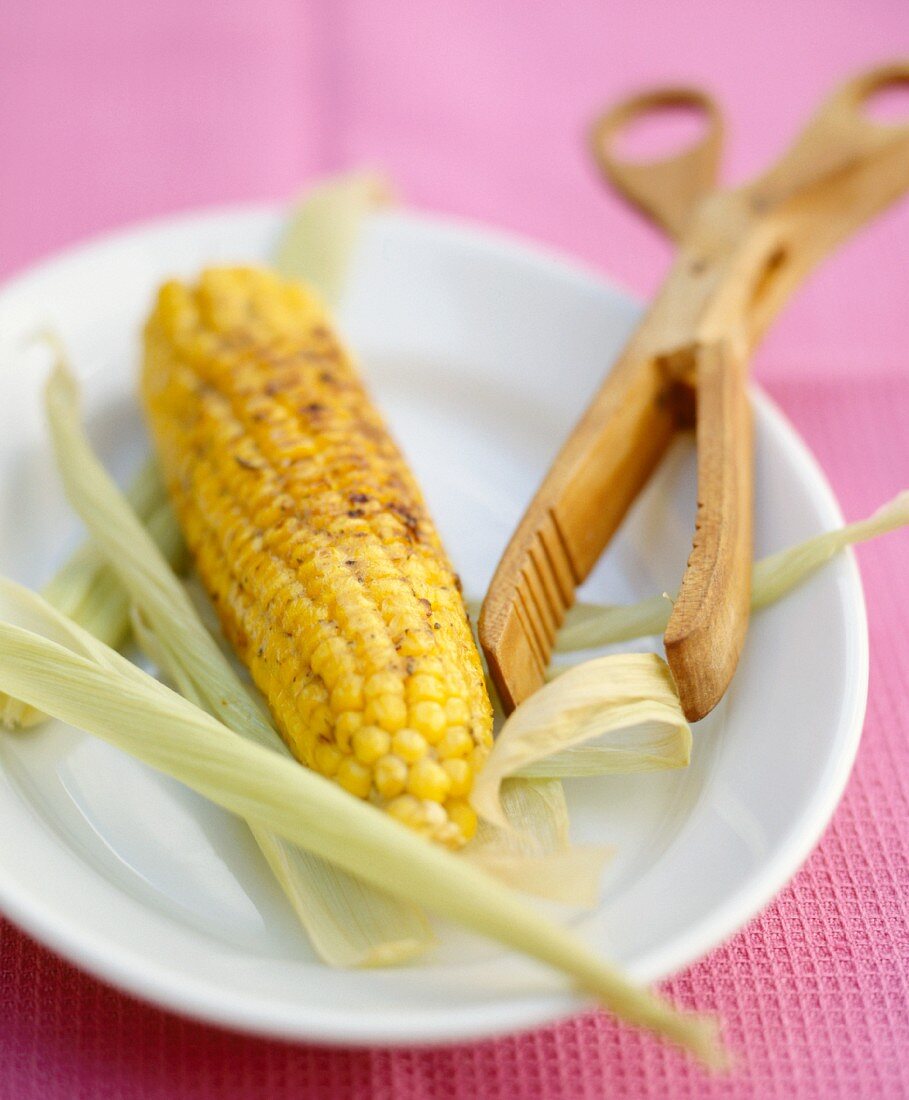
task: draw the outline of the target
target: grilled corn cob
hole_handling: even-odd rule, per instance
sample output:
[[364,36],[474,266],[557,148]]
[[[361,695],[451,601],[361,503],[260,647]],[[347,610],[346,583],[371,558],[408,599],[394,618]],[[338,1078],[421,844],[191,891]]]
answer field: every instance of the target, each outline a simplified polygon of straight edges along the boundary
[[458,584],[415,481],[331,327],[323,306],[308,289],[256,268],[206,270],[194,288],[175,281],[165,284],[145,330],[144,399],[168,488],[198,570],[231,642],[262,692],[289,747],[300,761],[438,842],[457,848],[472,836],[477,822],[468,800],[474,777],[491,748],[492,711]]

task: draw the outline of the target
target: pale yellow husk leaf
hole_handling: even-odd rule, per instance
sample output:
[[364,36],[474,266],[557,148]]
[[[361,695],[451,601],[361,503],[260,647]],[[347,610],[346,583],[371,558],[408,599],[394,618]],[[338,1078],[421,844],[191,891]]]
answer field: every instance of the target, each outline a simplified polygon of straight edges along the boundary
[[38,596],[5,581],[3,590],[24,605],[32,626],[44,622],[55,641],[8,621],[0,622],[0,688],[62,720],[94,734],[181,781],[214,802],[378,887],[388,886],[408,902],[423,906],[564,972],[574,985],[629,1022],[656,1031],[715,1065],[723,1060],[714,1020],[678,1012],[656,995],[634,986],[570,932],[535,912],[519,896],[463,860],[418,836],[366,802],[354,799],[333,783],[301,767],[286,756],[243,737],[140,670],[57,613]]
[[562,777],[569,775],[600,774],[686,766],[690,758],[691,730],[683,715],[672,676],[665,662],[655,654],[621,654],[598,658],[573,667],[525,700],[510,716],[498,736],[485,767],[477,777],[471,801],[480,816],[503,829],[509,828],[500,798],[502,781],[515,776]]
[[[116,648],[124,642],[129,630],[129,598],[101,552],[89,540],[78,548],[43,589],[43,595],[52,605],[106,643]],[[182,535],[166,497],[166,491],[154,460],[147,460],[126,494],[130,505],[143,522],[169,564],[176,569],[181,566],[185,551]],[[18,700],[2,695],[0,699],[0,725],[8,730],[27,729],[45,720],[46,716]]]
[[[569,814],[563,786],[558,779],[520,778],[503,783],[501,802],[508,828],[502,828],[480,817],[476,836],[464,852],[465,856],[515,889],[564,904],[588,908],[598,901],[603,868],[613,853],[613,847],[605,845],[576,846],[571,844]],[[497,691],[487,672],[486,682],[494,710],[496,726],[503,724],[506,717]]]
[[350,263],[365,219],[371,213],[391,200],[391,187],[381,174],[372,172],[359,171],[336,177],[308,190],[303,198],[293,209],[275,254],[274,266],[284,277],[300,280],[318,289],[329,305],[338,305],[345,286]]
[[573,845],[569,837],[567,808],[561,781],[549,779],[505,779],[500,789],[500,801],[508,827],[503,829],[486,820],[480,820],[476,836],[462,855],[515,889],[567,905],[590,908],[598,904],[603,868],[614,853],[613,847],[602,845]]

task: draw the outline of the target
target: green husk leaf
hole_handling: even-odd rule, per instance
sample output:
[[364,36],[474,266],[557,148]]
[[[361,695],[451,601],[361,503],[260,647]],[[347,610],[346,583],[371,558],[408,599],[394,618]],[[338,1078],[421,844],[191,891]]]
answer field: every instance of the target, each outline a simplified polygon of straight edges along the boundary
[[281,753],[241,736],[60,616],[38,596],[19,589],[19,598],[52,622],[57,641],[8,622],[0,622],[0,688],[62,720],[94,734],[182,782],[218,804],[380,888],[389,886],[400,896],[560,970],[576,985],[626,1021],[652,1030],[680,1044],[713,1066],[723,1062],[715,1020],[678,1012],[653,993],[636,987],[570,932],[538,914],[510,890],[468,863],[413,833],[368,803],[352,798],[333,783],[301,767]]
[[575,775],[604,774],[686,766],[690,758],[691,730],[683,714],[669,668],[656,654],[607,655],[573,667],[529,697],[511,714],[498,736],[489,759],[477,777],[471,801],[478,814],[503,830],[509,827],[499,794],[504,779],[526,776],[557,778]]
[[776,601],[819,569],[838,553],[852,545],[870,540],[909,524],[909,490],[904,490],[865,519],[832,531],[822,533],[802,543],[775,553],[757,562],[753,572],[752,609],[760,609]]
[[318,288],[328,304],[334,306],[339,302],[346,283],[349,266],[365,218],[376,208],[391,201],[391,188],[387,181],[377,173],[360,171],[331,179],[308,190],[302,201],[295,206],[276,252],[274,266],[284,277],[301,280]]
[[[866,519],[816,536],[764,558],[754,564],[752,575],[752,609],[757,610],[774,603],[813,574],[848,546],[872,539],[909,524],[909,491],[903,491]],[[557,639],[556,650],[561,653],[593,648],[664,633],[672,608],[672,600],[666,595],[652,597],[633,605],[600,606],[592,604],[579,604],[570,610]]]
[[672,610],[673,602],[668,594],[660,594],[631,605],[612,605],[604,606],[588,603],[577,603],[568,613],[564,624],[557,637],[555,652],[564,653],[663,634]]
[[[44,588],[43,595],[52,605],[109,645],[116,648],[123,644],[129,632],[129,598],[97,547],[88,540],[76,550]],[[126,500],[147,527],[150,535],[172,568],[180,569],[185,557],[185,548],[180,530],[166,497],[166,492],[155,461],[148,459],[126,493]],[[44,720],[46,716],[17,700],[1,695],[0,700],[0,726],[10,730],[30,728]]]
[[[199,706],[248,739],[290,758],[289,751],[226,657],[201,622],[188,595],[143,526],[91,450],[79,420],[77,385],[61,358],[51,374],[46,395],[48,416],[57,464],[69,501],[82,519],[99,551],[105,556],[136,609],[140,633],[168,677]],[[426,916],[332,867],[253,824],[254,835],[321,957],[333,966],[362,966],[408,961],[433,942]]]

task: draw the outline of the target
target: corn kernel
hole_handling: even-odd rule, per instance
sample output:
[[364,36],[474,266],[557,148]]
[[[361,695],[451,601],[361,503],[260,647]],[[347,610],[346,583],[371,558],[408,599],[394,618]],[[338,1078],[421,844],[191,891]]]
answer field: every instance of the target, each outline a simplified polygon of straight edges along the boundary
[[373,698],[367,703],[364,713],[364,718],[367,723],[378,725],[392,733],[403,728],[407,722],[407,708],[403,698],[399,695],[384,694]]
[[408,628],[400,637],[397,643],[398,652],[403,657],[420,659],[424,658],[433,649],[434,639],[432,629],[422,623],[420,630]]
[[417,674],[409,678],[406,687],[407,702],[414,704],[423,701],[442,703],[445,701],[445,690],[443,684],[437,677],[424,674]]
[[470,714],[469,709],[465,701],[461,698],[456,696],[451,696],[445,703],[446,718],[449,725],[456,726],[469,726],[470,722]]
[[391,740],[390,735],[385,730],[373,725],[365,725],[355,732],[352,739],[352,747],[357,760],[366,765],[372,764],[389,751]]
[[478,745],[485,747],[487,754],[491,751],[493,743],[493,737],[492,730],[486,727],[482,724],[473,723],[472,728],[473,735]]
[[432,656],[427,656],[419,659],[418,666],[415,670],[415,674],[424,674],[434,676],[441,679],[446,679],[446,671],[442,662],[438,657]]
[[357,711],[363,709],[363,682],[360,676],[350,676],[339,681],[331,692],[330,701],[331,708],[334,713],[339,715],[346,711]]
[[365,799],[369,793],[372,781],[372,775],[371,770],[351,756],[347,756],[341,761],[336,774],[337,782],[346,790],[357,797]]
[[266,530],[275,526],[282,517],[282,513],[276,502],[261,509],[256,514],[256,522]]
[[389,601],[395,604],[400,603],[408,591],[408,587],[401,577],[386,577],[379,580],[374,581],[371,590],[373,597],[379,602]]
[[361,713],[354,711],[349,711],[339,715],[335,722],[334,729],[335,740],[339,748],[344,752],[350,751],[353,734],[363,725],[363,717]]
[[430,800],[423,800],[421,808],[423,817],[423,824],[430,833],[434,833],[443,828],[448,824],[448,820],[446,812],[442,806],[438,802]]
[[449,801],[445,806],[449,820],[458,827],[465,841],[471,839],[475,834],[477,827],[477,815],[467,801],[457,799]]
[[332,731],[333,725],[332,716],[328,704],[323,701],[314,707],[308,720],[309,736],[316,738],[328,737]]
[[471,788],[473,775],[469,764],[464,758],[444,759],[441,764],[450,780],[450,795],[457,798],[468,794]]
[[408,791],[416,797],[441,803],[449,793],[451,782],[444,768],[437,762],[428,758],[423,758],[412,765],[409,772],[407,786]]
[[445,759],[469,756],[475,746],[468,730],[464,727],[452,726],[447,729],[437,745],[437,752],[440,757]]
[[420,801],[411,795],[404,794],[395,798],[387,805],[386,809],[389,814],[401,823],[411,828],[418,828],[424,820],[424,812]]
[[428,748],[426,740],[414,730],[409,728],[404,728],[395,733],[392,740],[392,749],[394,753],[408,763],[414,763],[426,755]]
[[284,457],[292,463],[297,462],[310,457],[317,452],[317,444],[315,440],[310,438],[304,438],[297,441],[289,441],[282,449]]
[[323,640],[315,649],[310,660],[310,665],[314,673],[326,681],[339,671],[340,660],[346,649],[346,645],[340,637],[332,636]]
[[489,756],[490,748],[484,745],[477,745],[471,752],[469,759],[474,774],[478,774],[484,766]]
[[410,609],[401,607],[399,600],[395,602],[389,601],[381,605],[381,612],[390,635],[400,640],[408,630],[419,627],[420,619],[414,615]]
[[445,826],[435,831],[432,835],[433,840],[452,850],[456,850],[464,846],[465,839],[457,825],[449,820],[446,820]]
[[309,716],[315,706],[324,700],[325,696],[324,687],[319,681],[314,680],[307,683],[294,685],[294,708],[301,715]]
[[403,683],[401,677],[392,672],[382,672],[374,674],[368,678],[364,686],[364,694],[368,700],[378,696],[387,695],[399,695],[403,693]]
[[335,775],[343,758],[343,754],[336,745],[326,741],[317,741],[314,752],[314,769],[324,776],[331,777]]
[[410,710],[410,725],[423,735],[430,744],[436,743],[445,732],[446,724],[445,711],[439,703],[427,702],[417,702]]
[[377,791],[382,798],[390,799],[398,795],[404,790],[407,780],[408,769],[406,763],[399,757],[391,754],[380,757],[376,762],[374,768],[374,783]]

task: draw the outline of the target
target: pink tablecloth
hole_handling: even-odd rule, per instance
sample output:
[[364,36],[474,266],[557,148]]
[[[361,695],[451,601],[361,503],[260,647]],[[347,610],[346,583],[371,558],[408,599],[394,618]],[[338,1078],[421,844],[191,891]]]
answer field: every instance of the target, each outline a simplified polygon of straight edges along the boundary
[[[410,200],[433,208],[481,218],[561,246],[644,292],[656,285],[665,263],[665,246],[600,191],[582,153],[582,125],[599,103],[644,81],[685,78],[706,82],[723,98],[733,121],[728,163],[735,175],[755,169],[778,149],[824,90],[845,72],[907,48],[909,9],[904,0],[766,0],[761,4],[568,2],[546,5],[497,0],[295,2],[291,0],[162,0],[151,6],[104,0],[6,0],[0,7],[0,267],[4,274],[72,240],[117,224],[188,206],[293,193],[311,174],[367,161],[387,167]],[[909,536],[901,533],[860,551],[871,625],[871,695],[864,741],[847,795],[820,847],[782,896],[733,941],[669,984],[679,1001],[722,1013],[740,1066],[730,1078],[711,1082],[683,1059],[602,1018],[587,1016],[528,1036],[442,1051],[350,1052],[264,1042],[195,1024],[134,1002],[71,969],[7,924],[0,924],[0,1097],[414,1097],[895,1097],[909,1095],[909,572]],[[909,481],[909,317],[906,307],[907,202],[840,253],[808,286],[761,350],[756,371],[817,452],[849,516],[861,516]]]

